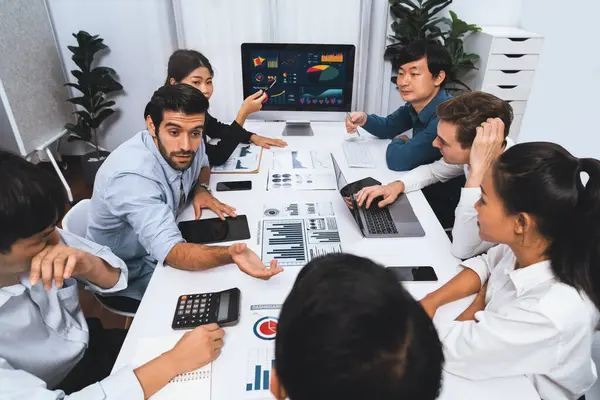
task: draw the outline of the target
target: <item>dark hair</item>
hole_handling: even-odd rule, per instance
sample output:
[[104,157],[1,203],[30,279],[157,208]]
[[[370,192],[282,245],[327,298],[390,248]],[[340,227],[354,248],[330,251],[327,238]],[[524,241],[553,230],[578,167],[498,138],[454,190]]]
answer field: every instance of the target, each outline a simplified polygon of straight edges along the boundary
[[188,115],[205,113],[208,109],[209,103],[205,96],[200,91],[189,85],[183,84],[166,85],[155,91],[150,101],[146,106],[144,113],[144,118],[150,115],[156,130],[156,135],[158,135],[158,129],[162,121],[165,110],[181,112]]
[[439,119],[445,121],[458,125],[457,139],[463,149],[471,147],[476,135],[476,129],[489,118],[499,118],[503,121],[505,126],[504,133],[505,139],[508,135],[513,118],[513,113],[512,108],[509,103],[491,94],[479,91],[471,91],[445,101],[437,106],[436,112]]
[[197,51],[184,49],[178,49],[170,57],[168,62],[166,85],[170,85],[170,79],[173,78],[178,83],[188,76],[191,72],[200,67],[204,67],[208,69],[211,76],[214,76],[214,71],[208,59],[204,55]]
[[58,223],[64,215],[67,200],[65,192],[60,182],[54,175],[14,154],[0,150],[0,253],[10,252],[13,244],[18,240],[28,238]]
[[402,65],[419,60],[427,56],[427,63],[429,71],[432,73],[433,77],[437,77],[441,71],[445,71],[446,77],[442,83],[442,85],[450,78],[452,63],[450,55],[444,46],[436,42],[429,41],[425,39],[421,39],[410,43],[410,44],[401,48],[398,53],[392,59],[392,63],[394,70],[398,70]]
[[360,399],[396,400],[404,399],[434,400],[439,393],[443,360],[442,347],[433,324],[421,306],[406,291],[391,272],[368,259],[348,254],[336,254],[314,259],[301,271],[281,310],[275,346],[275,370],[291,400]]
[[[503,153],[495,164],[493,171],[493,178],[495,190],[503,201],[505,209],[511,214],[527,213],[535,220],[538,231],[550,242],[545,254],[550,260],[554,274],[562,282],[586,293],[596,306],[600,309],[600,300],[598,292],[600,281],[600,202],[600,161],[590,158],[578,159],[558,144],[543,142],[529,142],[515,145]],[[589,174],[589,179],[585,187],[582,181],[581,172]]]

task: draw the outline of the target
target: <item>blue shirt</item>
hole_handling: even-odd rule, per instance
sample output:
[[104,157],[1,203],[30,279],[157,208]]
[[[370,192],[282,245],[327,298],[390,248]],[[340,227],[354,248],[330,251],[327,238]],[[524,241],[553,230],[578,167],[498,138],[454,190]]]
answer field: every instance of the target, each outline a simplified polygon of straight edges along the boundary
[[182,186],[185,200],[187,200],[199,178],[201,168],[209,166],[202,141],[189,169],[182,171],[174,170],[162,156],[148,131],[142,131],[120,146],[108,156],[96,176],[89,214],[89,223],[86,237],[95,242],[109,247],[115,254],[126,262],[129,270],[129,285],[127,290],[116,294],[141,300],[157,262],[163,263],[171,250],[177,243],[184,242],[176,222],[176,215],[180,202]]
[[[380,117],[373,114],[369,114],[363,128],[375,136],[385,139],[393,139],[388,146],[386,153],[386,159],[389,169],[397,171],[407,171],[424,164],[428,164],[440,158],[441,154],[438,149],[431,145],[437,134],[437,126],[439,119],[436,114],[436,109],[439,104],[452,97],[444,89],[440,89],[436,96],[418,114],[410,102],[403,106],[387,117]],[[406,142],[400,138],[394,139],[392,138],[412,128],[414,136]]]
[[[68,374],[82,358],[88,346],[89,334],[87,323],[79,305],[77,282],[72,278],[64,281],[64,286],[58,289],[55,285],[48,291],[44,290],[41,279],[35,286],[31,286],[28,273],[23,273],[18,284],[0,288],[0,399],[50,400],[70,398],[91,400],[130,399],[143,399],[143,391],[131,367],[125,367],[114,374],[69,396],[55,388]],[[106,289],[84,282],[94,291],[105,294],[124,289],[127,284],[127,271],[125,263],[117,257],[107,248],[88,241],[70,233],[58,229],[63,244],[82,250],[101,258],[113,267],[121,269],[120,277],[114,287]]]

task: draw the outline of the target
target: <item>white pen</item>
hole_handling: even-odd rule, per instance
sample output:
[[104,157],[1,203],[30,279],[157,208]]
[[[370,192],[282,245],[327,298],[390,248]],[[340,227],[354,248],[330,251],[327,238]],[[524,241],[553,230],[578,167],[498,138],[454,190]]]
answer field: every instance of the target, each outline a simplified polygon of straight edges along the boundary
[[[347,112],[347,117],[349,121],[353,124],[355,124],[355,123],[352,118],[349,112]],[[355,133],[360,137],[361,136],[358,130],[358,128],[357,128]]]

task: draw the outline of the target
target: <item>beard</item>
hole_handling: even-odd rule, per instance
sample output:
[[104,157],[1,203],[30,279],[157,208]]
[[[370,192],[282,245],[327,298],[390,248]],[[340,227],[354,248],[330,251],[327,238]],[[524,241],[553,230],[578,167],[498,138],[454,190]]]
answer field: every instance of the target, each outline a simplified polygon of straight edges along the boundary
[[[180,171],[184,171],[188,169],[191,165],[194,160],[196,152],[192,151],[187,151],[181,150],[169,153],[163,145],[161,141],[157,131],[156,136],[159,151],[162,156],[169,165],[174,169]],[[184,164],[175,160],[175,156],[190,156],[189,161]]]

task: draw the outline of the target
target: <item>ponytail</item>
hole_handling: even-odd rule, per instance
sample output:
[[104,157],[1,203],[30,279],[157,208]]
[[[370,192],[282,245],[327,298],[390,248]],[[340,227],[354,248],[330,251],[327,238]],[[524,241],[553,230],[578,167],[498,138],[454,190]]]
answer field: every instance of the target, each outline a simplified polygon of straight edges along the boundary
[[[572,234],[568,235],[568,239],[562,246],[558,246],[556,251],[565,255],[556,254],[553,258],[562,259],[560,263],[565,265],[562,269],[562,276],[557,274],[562,281],[584,291],[600,310],[600,161],[590,158],[578,159],[578,165],[574,178],[576,182],[578,193],[578,200],[571,226]],[[590,177],[584,186],[581,175],[583,171]]]
[[[508,212],[515,214],[523,212],[533,216],[539,232],[550,242],[545,255],[550,259],[553,271],[558,280],[586,293],[596,306],[600,310],[600,161],[590,158],[578,159],[556,143],[532,142],[515,145],[502,154],[495,165],[493,173],[494,184]],[[589,175],[589,181],[584,185],[581,175],[582,171]]]

